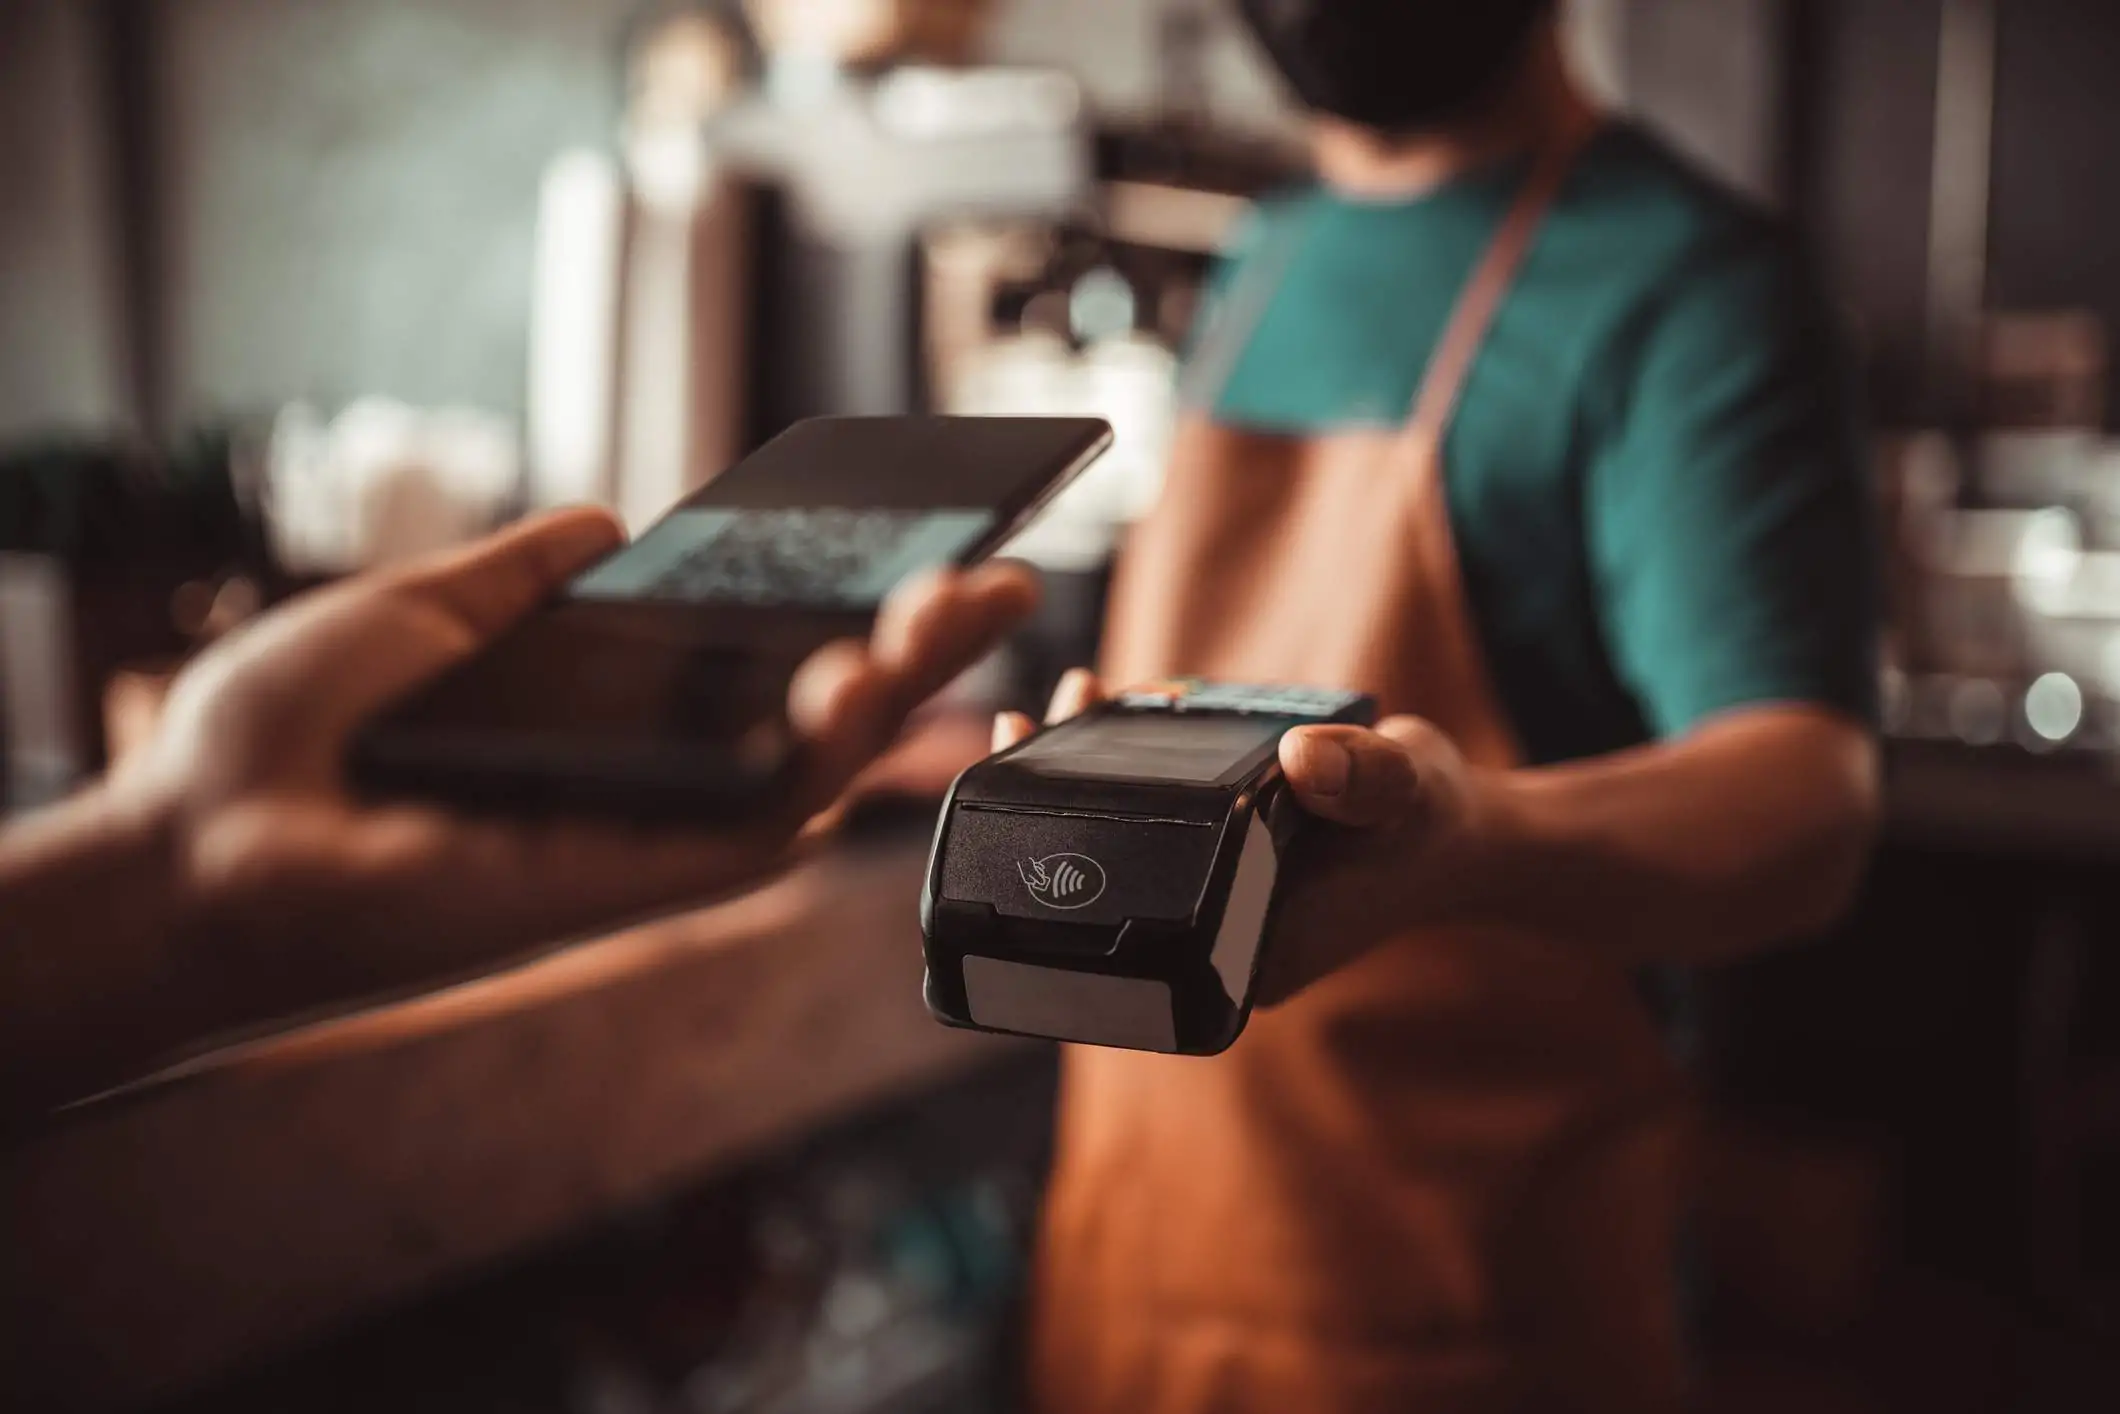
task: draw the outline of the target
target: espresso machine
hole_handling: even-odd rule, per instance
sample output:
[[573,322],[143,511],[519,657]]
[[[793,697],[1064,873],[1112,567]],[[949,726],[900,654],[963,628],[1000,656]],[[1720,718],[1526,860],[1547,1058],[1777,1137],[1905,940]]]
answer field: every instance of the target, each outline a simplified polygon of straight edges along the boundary
[[905,67],[868,81],[840,74],[810,87],[770,83],[724,118],[713,137],[716,151],[749,181],[754,192],[751,433],[755,441],[802,417],[826,414],[893,414],[933,406],[921,357],[921,242],[925,233],[944,223],[968,219],[1058,220],[1082,206],[1090,191],[1090,149],[1074,81],[1055,72]]
[[977,6],[948,3],[818,6],[750,0],[739,13],[681,8],[639,33],[631,49],[626,118],[613,149],[578,149],[555,156],[542,193],[532,335],[529,435],[532,501],[603,500],[637,526],[797,420],[818,415],[911,413],[935,407],[922,360],[920,240],[935,225],[969,217],[1054,221],[1083,206],[1090,192],[1090,145],[1079,88],[1060,72],[963,65]]

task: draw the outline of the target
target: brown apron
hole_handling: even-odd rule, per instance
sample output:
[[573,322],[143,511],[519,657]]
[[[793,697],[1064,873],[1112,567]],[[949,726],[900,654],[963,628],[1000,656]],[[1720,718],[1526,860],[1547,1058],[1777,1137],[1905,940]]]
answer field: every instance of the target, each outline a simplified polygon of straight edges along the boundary
[[[1673,1280],[1684,1114],[1683,1086],[1628,974],[1573,940],[1498,928],[1410,932],[1254,1020],[1232,1051],[1208,1060],[1074,1047],[1066,1058],[1056,1174],[1041,1245],[1031,1377],[1040,1407],[1053,1411],[1273,1411],[1660,1410],[1679,1403],[1679,1361]],[[1508,769],[1522,758],[1490,686],[1459,574],[1438,456],[1455,401],[1492,318],[1582,143],[1580,133],[1540,158],[1460,298],[1404,429],[1295,440],[1189,419],[1178,437],[1163,498],[1130,545],[1115,588],[1105,668],[1114,682],[1174,674],[1359,687],[1445,728],[1473,764]],[[1263,258],[1209,335],[1201,368],[1242,349],[1279,273]]]

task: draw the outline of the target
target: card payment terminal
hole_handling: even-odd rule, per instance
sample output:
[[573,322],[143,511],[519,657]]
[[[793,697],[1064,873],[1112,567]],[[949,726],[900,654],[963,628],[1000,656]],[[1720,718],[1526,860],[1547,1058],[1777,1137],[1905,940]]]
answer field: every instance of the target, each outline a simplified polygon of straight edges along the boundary
[[1234,1043],[1248,1017],[1282,859],[1303,817],[1286,791],[1278,764],[1279,737],[1299,725],[1374,722],[1375,703],[1361,694],[1303,687],[1258,687],[1184,679],[1137,688],[970,767],[956,782],[944,806],[922,895],[927,1003],[938,1019],[956,1026],[1151,1051],[1212,1055]]

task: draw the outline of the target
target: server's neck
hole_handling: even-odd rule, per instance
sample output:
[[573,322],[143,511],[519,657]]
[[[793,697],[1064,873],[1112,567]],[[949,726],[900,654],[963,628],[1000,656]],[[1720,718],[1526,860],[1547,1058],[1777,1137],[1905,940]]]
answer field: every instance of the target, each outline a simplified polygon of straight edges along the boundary
[[1327,185],[1348,195],[1377,199],[1415,197],[1474,168],[1549,143],[1594,121],[1597,109],[1575,78],[1564,52],[1559,23],[1543,23],[1519,69],[1496,99],[1475,116],[1428,132],[1388,135],[1330,118],[1315,119],[1312,134],[1313,157],[1320,177]]

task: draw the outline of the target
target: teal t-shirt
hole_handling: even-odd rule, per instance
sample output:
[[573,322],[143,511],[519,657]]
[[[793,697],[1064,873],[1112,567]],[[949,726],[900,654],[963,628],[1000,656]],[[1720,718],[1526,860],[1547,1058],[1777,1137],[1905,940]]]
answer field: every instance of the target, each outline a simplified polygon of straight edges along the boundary
[[[1710,715],[1754,703],[1820,702],[1866,719],[1874,715],[1877,586],[1865,449],[1853,388],[1826,306],[1776,225],[1632,125],[1614,123],[1583,152],[1493,322],[1445,442],[1447,499],[1474,616],[1498,694],[1533,762],[1573,759],[1680,733]],[[1226,423],[1288,433],[1401,423],[1455,300],[1529,170],[1522,160],[1485,169],[1409,200],[1371,201],[1314,189],[1264,203],[1241,234],[1216,284],[1202,338],[1212,348],[1216,313],[1262,263],[1284,272],[1220,386],[1193,390]]]

